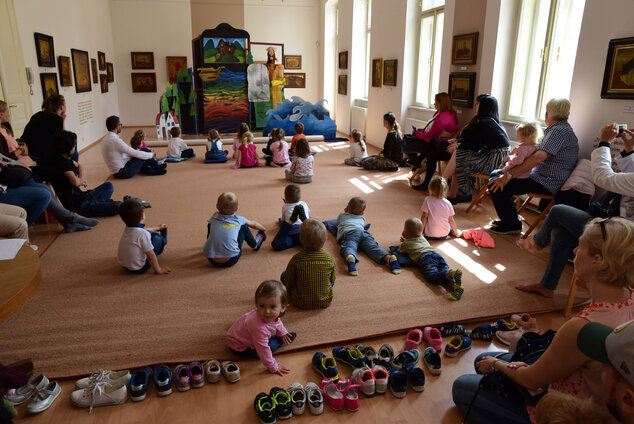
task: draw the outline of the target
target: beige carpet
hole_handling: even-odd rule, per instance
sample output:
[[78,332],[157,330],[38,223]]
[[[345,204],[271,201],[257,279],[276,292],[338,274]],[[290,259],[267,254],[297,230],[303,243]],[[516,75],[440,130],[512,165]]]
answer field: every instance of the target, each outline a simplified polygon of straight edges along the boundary
[[[234,320],[252,308],[255,287],[264,279],[278,278],[296,249],[275,253],[269,244],[277,231],[277,220],[281,212],[285,171],[272,168],[233,170],[226,164],[203,164],[199,148],[199,157],[183,163],[169,164],[167,175],[159,177],[138,176],[130,180],[115,181],[115,198],[131,193],[153,203],[146,220],[148,225],[169,224],[169,242],[159,262],[174,271],[168,276],[126,274],[116,263],[117,242],[124,227],[119,217],[104,218],[92,231],[61,235],[41,258],[43,277],[40,289],[22,309],[0,325],[0,363],[27,357],[33,358],[37,369],[52,377],[84,374],[100,368],[119,369],[148,364],[232,357],[225,343],[225,332]],[[505,315],[514,312],[534,312],[563,308],[571,274],[565,274],[554,301],[513,290],[516,283],[538,281],[545,267],[545,255],[522,252],[514,246],[515,236],[494,236],[497,249],[478,249],[462,240],[435,242],[452,267],[463,267],[465,294],[460,302],[447,301],[445,290],[426,283],[417,269],[405,268],[400,276],[392,275],[386,266],[379,266],[361,253],[358,278],[348,276],[334,237],[329,236],[325,247],[336,258],[338,270],[334,300],[327,310],[301,311],[291,307],[283,320],[288,329],[299,333],[292,348],[347,340],[439,323]],[[405,218],[418,215],[424,194],[408,189],[402,173],[380,173],[342,165],[348,151],[346,144],[313,143],[318,150],[314,183],[302,186],[303,198],[310,206],[312,216],[324,220],[337,217],[351,196],[362,195],[367,199],[366,217],[378,242],[384,247],[397,244]],[[247,247],[239,263],[229,270],[212,268],[202,253],[207,220],[214,211],[217,195],[226,190],[234,191],[241,201],[238,213],[269,228],[269,238],[258,253]],[[492,208],[486,204],[465,216],[466,204],[457,206],[457,223],[463,229],[487,224]]]

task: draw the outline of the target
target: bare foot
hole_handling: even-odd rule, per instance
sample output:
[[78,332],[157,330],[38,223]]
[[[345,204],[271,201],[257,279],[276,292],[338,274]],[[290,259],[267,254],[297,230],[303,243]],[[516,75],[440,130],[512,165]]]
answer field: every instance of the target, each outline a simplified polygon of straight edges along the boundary
[[536,244],[533,237],[530,237],[525,239],[521,239],[521,238],[516,241],[516,245],[521,249],[526,250],[540,250],[542,249],[538,246]]
[[536,284],[526,285],[518,285],[514,287],[521,291],[535,293],[548,298],[552,298],[554,295],[554,291],[543,287],[541,284],[537,283]]

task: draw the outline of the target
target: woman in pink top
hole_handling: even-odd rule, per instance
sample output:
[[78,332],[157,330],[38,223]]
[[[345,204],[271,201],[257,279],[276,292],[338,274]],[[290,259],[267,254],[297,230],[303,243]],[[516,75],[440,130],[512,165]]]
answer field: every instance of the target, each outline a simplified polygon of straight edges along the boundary
[[474,424],[495,422],[534,423],[534,408],[523,402],[509,398],[490,389],[478,388],[483,374],[496,370],[502,372],[517,384],[529,390],[544,388],[571,394],[583,398],[592,397],[595,403],[607,411],[605,395],[602,391],[601,378],[602,367],[600,363],[588,359],[577,346],[577,336],[582,327],[591,320],[613,327],[634,319],[634,292],[631,287],[634,283],[634,223],[619,217],[605,219],[595,219],[587,225],[575,251],[574,271],[578,278],[585,281],[594,302],[560,327],[551,343],[538,360],[531,365],[519,362],[507,363],[511,353],[485,353],[476,358],[476,375],[463,375],[454,382],[452,391],[455,404],[465,413],[470,408],[468,419]]
[[296,333],[289,333],[281,322],[280,317],[284,315],[288,302],[288,294],[286,288],[281,282],[274,280],[267,280],[260,284],[255,293],[255,300],[256,308],[240,317],[229,329],[227,335],[227,342],[232,351],[242,357],[258,357],[271,373],[276,373],[283,375],[289,372],[290,368],[276,362],[273,358],[272,352],[276,350],[284,344],[289,344],[296,338]]

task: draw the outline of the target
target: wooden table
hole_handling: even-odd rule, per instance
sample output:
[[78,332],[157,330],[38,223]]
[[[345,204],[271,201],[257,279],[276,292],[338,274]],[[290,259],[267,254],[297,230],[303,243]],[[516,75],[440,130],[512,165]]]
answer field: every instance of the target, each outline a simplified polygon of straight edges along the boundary
[[22,305],[28,301],[37,290],[41,281],[41,268],[38,254],[25,243],[13,260],[0,260],[0,322],[4,321],[19,309]]

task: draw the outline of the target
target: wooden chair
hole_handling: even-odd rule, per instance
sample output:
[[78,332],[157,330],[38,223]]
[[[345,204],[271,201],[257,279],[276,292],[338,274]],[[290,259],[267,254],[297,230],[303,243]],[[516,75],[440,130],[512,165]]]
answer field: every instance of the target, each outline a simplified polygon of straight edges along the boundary
[[564,316],[567,318],[571,313],[573,305],[577,287],[578,284],[582,286],[587,289],[586,283],[581,280],[574,274],[572,279],[568,297],[566,305],[564,312]]
[[466,214],[475,206],[481,202],[481,201],[487,193],[486,192],[490,176],[486,174],[471,174],[471,177],[475,179],[476,184],[473,193],[472,200],[470,204],[466,210]]
[[[529,225],[529,229],[522,235],[521,239],[526,239],[532,232],[535,228],[539,226],[546,216],[554,204],[554,196],[549,194],[528,193],[526,198],[523,203],[519,204],[519,197],[516,197],[516,201],[518,204],[518,213],[522,222],[524,222]],[[549,200],[549,202],[545,208],[532,223],[522,216],[521,217],[521,213],[528,206],[533,198],[544,199]]]

